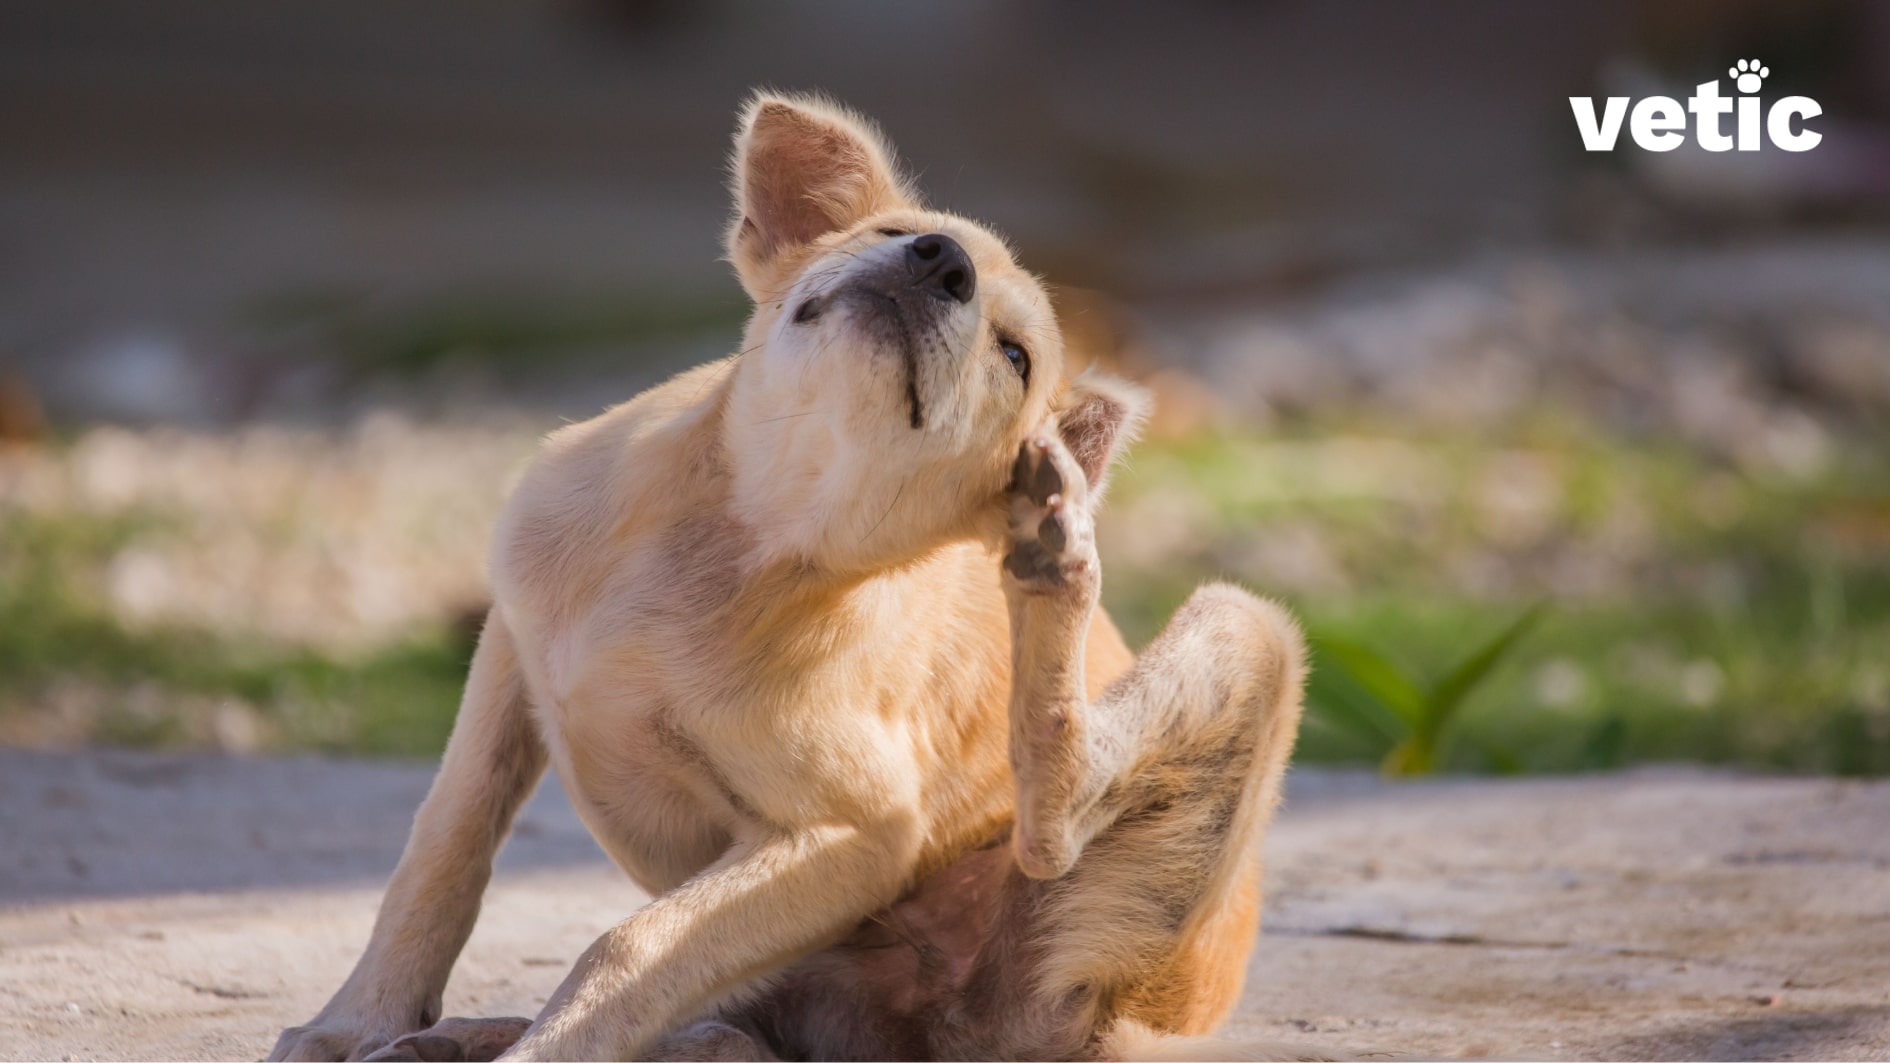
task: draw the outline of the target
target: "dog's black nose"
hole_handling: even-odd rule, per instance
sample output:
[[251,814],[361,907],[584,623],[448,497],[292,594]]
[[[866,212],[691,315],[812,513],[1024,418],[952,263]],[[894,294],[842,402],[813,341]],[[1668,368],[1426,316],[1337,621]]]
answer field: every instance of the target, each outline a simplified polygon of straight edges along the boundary
[[931,233],[914,238],[907,246],[907,263],[914,287],[930,290],[961,303],[968,303],[976,293],[976,271],[968,255],[959,243],[943,233]]

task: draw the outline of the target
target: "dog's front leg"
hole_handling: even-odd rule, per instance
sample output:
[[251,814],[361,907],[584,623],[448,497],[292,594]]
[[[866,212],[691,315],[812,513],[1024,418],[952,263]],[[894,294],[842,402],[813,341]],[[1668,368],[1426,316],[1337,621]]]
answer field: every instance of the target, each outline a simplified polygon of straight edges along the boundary
[[918,846],[917,816],[900,815],[867,827],[832,824],[801,828],[738,843],[717,864],[657,899],[602,936],[585,952],[508,1059],[629,1059],[719,998],[764,973],[827,942],[896,897],[910,873]]
[[271,1060],[355,1060],[404,1034],[430,1026],[440,1018],[442,995],[451,969],[473,928],[496,853],[519,806],[545,770],[546,751],[530,715],[510,633],[496,608],[489,617],[471,668],[460,712],[436,779],[416,816],[405,850],[384,897],[368,947],[344,985],[310,1023],[285,1030],[270,1055]]

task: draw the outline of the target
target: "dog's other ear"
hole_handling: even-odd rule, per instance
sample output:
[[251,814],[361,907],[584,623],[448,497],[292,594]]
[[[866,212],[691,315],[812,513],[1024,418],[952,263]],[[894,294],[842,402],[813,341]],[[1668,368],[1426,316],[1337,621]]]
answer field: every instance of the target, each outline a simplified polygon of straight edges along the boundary
[[1115,460],[1140,431],[1152,404],[1149,392],[1123,379],[1087,370],[1067,386],[1055,404],[1059,436],[1083,470],[1094,492],[1100,493],[1106,485],[1109,472]]
[[777,275],[784,256],[824,235],[849,227],[866,216],[911,204],[912,196],[893,164],[892,153],[869,122],[834,104],[819,99],[783,97],[765,93],[756,95],[745,108],[735,142],[732,166],[736,214],[727,237],[727,252],[745,288],[758,302],[774,296],[786,278]]

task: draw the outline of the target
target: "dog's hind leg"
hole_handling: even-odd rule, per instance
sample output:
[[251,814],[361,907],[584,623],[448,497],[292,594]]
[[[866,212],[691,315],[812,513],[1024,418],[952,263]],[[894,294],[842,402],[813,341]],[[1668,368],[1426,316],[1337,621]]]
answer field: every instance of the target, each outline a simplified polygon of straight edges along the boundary
[[1068,1058],[1273,1049],[1185,1039],[1209,1032],[1235,1003],[1257,928],[1260,875],[1258,846],[1275,804],[1299,719],[1303,650],[1296,627],[1281,609],[1229,585],[1198,590],[1131,668],[1092,702],[1085,695],[1084,653],[1100,580],[1088,522],[1089,474],[1062,441],[1044,437],[1029,442],[1015,472],[1011,552],[1004,565],[1013,626],[1012,761],[1018,795],[1011,845],[967,852],[839,943],[798,962],[728,1016],[788,1058]]
[[[1296,625],[1282,608],[1229,584],[1206,585],[1195,592],[1132,668],[1091,707],[1083,689],[1085,636],[1099,596],[1101,579],[1083,471],[1060,441],[1045,436],[1025,442],[1013,485],[1013,543],[1003,568],[1014,636],[1010,755],[1017,788],[1016,852],[1021,868],[1034,877],[1053,878],[1069,870],[1090,838],[1163,780],[1205,799],[1212,791],[1261,785],[1260,803],[1271,809],[1298,726],[1304,650]],[[1206,778],[1195,761],[1204,756],[1252,761],[1252,781],[1243,771]]]
[[1083,471],[1059,440],[1027,441],[1013,482],[1012,545],[1004,576],[1013,627],[1012,758],[1018,796],[1013,848],[1021,870],[1046,882],[1015,932],[1033,940],[1033,992],[1066,999],[1064,1014],[1093,1023],[1092,1052],[1110,1053],[1109,1025],[1124,1020],[1164,1033],[1203,1034],[1219,1023],[1236,1002],[1257,927],[1260,879],[1259,844],[1273,812],[1299,721],[1304,651],[1296,626],[1281,608],[1229,585],[1197,589],[1131,669],[1092,703],[1083,694],[1085,632],[1101,586]]
[[471,668],[460,711],[434,783],[416,815],[408,843],[384,897],[368,947],[347,981],[314,1021],[283,1031],[270,1059],[356,1059],[405,1034],[436,1023],[449,973],[473,928],[495,856],[521,803],[543,774],[548,756],[529,709],[510,633],[497,609],[490,614]]

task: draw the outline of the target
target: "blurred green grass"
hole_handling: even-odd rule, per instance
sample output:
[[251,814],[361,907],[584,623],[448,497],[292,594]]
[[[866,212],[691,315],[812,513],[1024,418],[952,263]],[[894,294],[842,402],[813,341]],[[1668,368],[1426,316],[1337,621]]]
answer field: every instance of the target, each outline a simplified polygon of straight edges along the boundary
[[[364,653],[332,653],[260,637],[210,632],[177,625],[127,625],[114,616],[98,592],[97,577],[125,545],[164,531],[164,518],[149,514],[50,518],[7,512],[0,514],[0,723],[33,723],[6,718],[37,714],[79,716],[53,725],[60,738],[139,746],[227,746],[409,756],[435,756],[444,745],[473,648],[473,636],[463,625],[441,622]],[[245,733],[233,738],[223,724],[232,709],[240,714]]]
[[[1360,416],[1145,442],[1116,481],[1102,527],[1106,602],[1133,642],[1146,641],[1200,580],[1228,577],[1284,599],[1304,620],[1316,652],[1300,758],[1313,762],[1380,763],[1394,740],[1348,721],[1345,705],[1366,693],[1332,649],[1364,646],[1420,685],[1433,684],[1540,601],[1541,621],[1470,690],[1432,753],[1438,771],[1568,772],[1676,760],[1837,774],[1890,774],[1890,456],[1879,447],[1839,446],[1815,471],[1751,468],[1656,437],[1636,438],[1546,413],[1500,429],[1389,429]],[[162,509],[56,512],[0,505],[0,735],[14,741],[56,740],[436,756],[449,730],[472,647],[472,627],[441,604],[438,617],[363,649],[324,648],[233,626],[213,631],[174,622],[127,622],[114,613],[105,575],[127,547],[190,534]]]
[[[1370,435],[1370,424],[1310,424],[1269,436],[1222,434],[1144,447],[1120,479],[1112,505],[1128,509],[1189,497],[1210,500],[1182,537],[1194,545],[1144,562],[1111,562],[1105,533],[1106,600],[1132,640],[1146,639],[1201,578],[1233,578],[1282,597],[1302,618],[1315,649],[1302,760],[1377,762],[1389,752],[1389,739],[1353,724],[1345,707],[1365,695],[1355,674],[1322,646],[1360,644],[1429,683],[1536,602],[1547,603],[1540,624],[1505,657],[1462,707],[1441,770],[1560,772],[1611,768],[1642,761],[1691,761],[1803,772],[1874,775],[1890,772],[1890,481],[1882,448],[1842,447],[1823,471],[1807,476],[1743,469],[1658,439],[1630,440],[1551,417],[1520,426],[1499,444],[1463,433],[1397,438]],[[1542,475],[1529,513],[1494,519],[1474,501],[1503,476]],[[1392,447],[1384,476],[1337,476],[1319,450],[1348,433],[1358,433],[1337,452],[1365,460],[1375,447]],[[1271,559],[1250,547],[1284,532],[1318,544],[1315,555]]]

